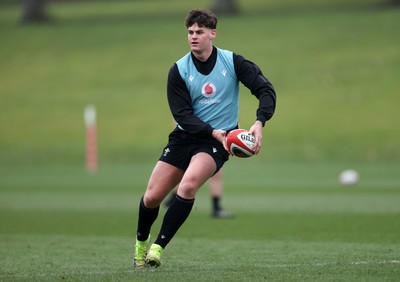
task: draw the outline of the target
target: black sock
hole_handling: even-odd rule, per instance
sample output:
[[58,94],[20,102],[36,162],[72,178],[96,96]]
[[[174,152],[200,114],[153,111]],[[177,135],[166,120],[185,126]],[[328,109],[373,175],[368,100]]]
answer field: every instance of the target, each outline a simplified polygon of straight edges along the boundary
[[144,205],[143,198],[143,196],[140,201],[137,232],[137,238],[139,241],[143,241],[147,240],[150,233],[151,226],[152,226],[158,215],[159,209],[159,207],[155,208],[148,208]]
[[194,203],[194,199],[184,199],[177,195],[175,200],[172,204],[168,209],[164,217],[160,232],[157,238],[154,243],[158,244],[163,248],[167,247],[166,246],[173,237],[178,230],[186,220],[190,213]]
[[212,197],[212,202],[213,212],[216,212],[221,210],[220,201],[220,197],[216,196],[218,197],[213,196],[215,197]]

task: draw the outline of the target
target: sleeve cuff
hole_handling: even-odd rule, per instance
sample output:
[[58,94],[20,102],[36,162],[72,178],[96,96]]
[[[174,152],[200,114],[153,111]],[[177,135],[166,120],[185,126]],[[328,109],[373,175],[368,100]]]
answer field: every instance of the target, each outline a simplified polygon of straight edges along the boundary
[[265,117],[261,116],[257,116],[257,120],[261,122],[264,128],[266,121]]
[[212,136],[212,131],[213,133],[214,128],[209,125],[206,129],[207,134],[210,136]]

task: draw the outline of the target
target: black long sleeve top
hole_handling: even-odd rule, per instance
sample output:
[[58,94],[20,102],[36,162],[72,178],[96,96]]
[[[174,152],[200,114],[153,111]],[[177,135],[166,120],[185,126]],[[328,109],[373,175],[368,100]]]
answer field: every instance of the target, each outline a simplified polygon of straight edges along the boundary
[[[176,122],[184,128],[186,132],[194,135],[211,136],[214,129],[210,124],[206,123],[197,117],[194,113],[191,101],[191,97],[186,85],[179,72],[177,65],[175,63],[171,68],[168,75],[167,92],[168,101],[171,112]],[[233,59],[235,72],[239,81],[250,90],[253,95],[259,100],[259,106],[256,112],[256,120],[261,121],[263,125],[272,117],[275,111],[276,103],[276,94],[272,85],[264,75],[258,66],[254,63],[233,52]],[[192,53],[191,55],[194,63],[198,71],[204,75],[210,74],[215,65],[217,58],[217,49],[213,46],[213,51],[210,57],[205,62],[199,61]]]

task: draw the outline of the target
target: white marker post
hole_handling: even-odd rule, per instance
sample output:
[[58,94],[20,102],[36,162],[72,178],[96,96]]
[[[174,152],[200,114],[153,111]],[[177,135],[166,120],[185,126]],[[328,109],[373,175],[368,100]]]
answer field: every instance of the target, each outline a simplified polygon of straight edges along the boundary
[[97,151],[96,128],[96,108],[92,105],[88,105],[84,111],[84,117],[86,128],[86,168],[89,173],[95,173],[97,169]]

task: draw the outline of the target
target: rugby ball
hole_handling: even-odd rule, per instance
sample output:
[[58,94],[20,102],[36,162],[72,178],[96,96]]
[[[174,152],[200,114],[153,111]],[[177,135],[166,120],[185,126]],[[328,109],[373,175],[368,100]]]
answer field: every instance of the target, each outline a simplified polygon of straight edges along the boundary
[[226,137],[227,145],[229,152],[233,155],[242,158],[247,158],[252,156],[256,153],[255,152],[253,148],[254,147],[255,139],[254,135],[249,133],[249,131],[244,129],[237,129],[229,132]]
[[357,184],[360,180],[360,176],[358,172],[354,170],[350,169],[349,169],[341,172],[339,176],[339,183],[343,186],[352,186]]

